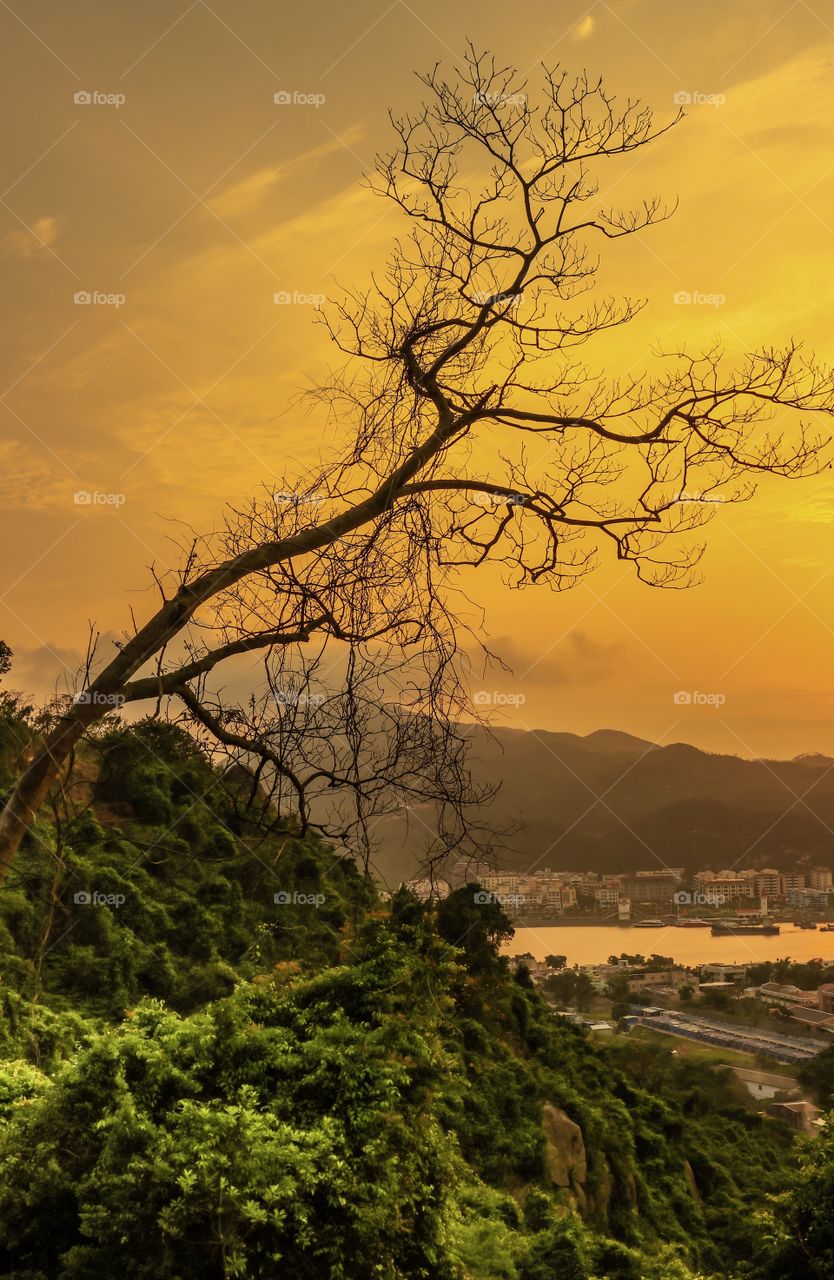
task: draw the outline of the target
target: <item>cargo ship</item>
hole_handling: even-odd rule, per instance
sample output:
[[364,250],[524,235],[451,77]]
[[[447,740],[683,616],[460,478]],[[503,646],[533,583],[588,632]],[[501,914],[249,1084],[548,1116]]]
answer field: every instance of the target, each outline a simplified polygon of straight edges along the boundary
[[734,936],[765,935],[772,936],[779,935],[781,931],[779,925],[767,922],[752,923],[733,921],[717,922],[711,926],[711,932],[713,936]]

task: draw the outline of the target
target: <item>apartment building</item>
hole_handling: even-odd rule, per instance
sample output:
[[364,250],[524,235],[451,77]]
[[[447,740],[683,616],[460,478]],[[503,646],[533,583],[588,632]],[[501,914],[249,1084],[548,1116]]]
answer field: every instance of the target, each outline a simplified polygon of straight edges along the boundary
[[574,889],[565,882],[552,877],[536,877],[535,886],[531,886],[530,899],[549,911],[561,912],[576,905],[576,894]]
[[515,895],[520,892],[520,882],[523,878],[520,873],[506,872],[501,871],[482,875],[480,881],[483,889],[498,895],[510,894]]
[[831,869],[824,867],[815,867],[810,870],[809,877],[809,887],[818,890],[828,890],[834,887],[834,880]]
[[621,896],[628,897],[631,901],[646,903],[664,903],[671,902],[678,883],[676,875],[670,871],[660,871],[656,872],[638,872],[632,876],[624,876],[621,881]]
[[754,897],[772,899],[782,896],[782,878],[781,873],[774,869],[763,869],[753,873],[752,877],[754,888]]
[[711,905],[725,905],[734,901],[755,896],[755,886],[751,875],[725,871],[717,872],[705,871],[697,874],[693,882],[696,895],[703,895],[706,902]]
[[496,895],[499,900],[508,899],[508,906],[524,911],[534,911],[539,908],[560,912],[576,905],[576,893],[572,886],[550,874],[546,875],[538,873],[528,874],[496,871],[482,875],[480,881],[483,889]]

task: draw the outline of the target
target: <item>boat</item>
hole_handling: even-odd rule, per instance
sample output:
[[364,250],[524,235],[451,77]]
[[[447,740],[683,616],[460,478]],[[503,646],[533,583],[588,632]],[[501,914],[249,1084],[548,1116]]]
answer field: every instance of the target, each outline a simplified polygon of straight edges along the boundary
[[761,935],[774,936],[779,935],[781,931],[779,925],[765,922],[755,923],[733,921],[717,922],[711,926],[711,932],[713,936],[738,936]]
[[632,926],[634,928],[662,928],[666,927],[663,921],[659,920],[645,920],[634,922]]
[[681,919],[676,922],[676,927],[689,928],[696,928],[709,927],[710,922],[702,919],[693,918],[691,919]]
[[834,924],[828,923],[820,926],[820,932],[834,932]]
[[816,923],[810,922],[799,922],[798,928],[805,930],[816,930],[817,926]]

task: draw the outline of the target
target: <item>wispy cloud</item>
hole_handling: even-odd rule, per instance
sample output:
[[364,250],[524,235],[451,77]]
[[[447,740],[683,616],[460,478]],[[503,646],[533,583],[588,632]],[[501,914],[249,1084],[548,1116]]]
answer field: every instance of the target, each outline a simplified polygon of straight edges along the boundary
[[0,241],[0,245],[6,255],[27,261],[37,259],[48,254],[49,249],[57,242],[59,231],[59,222],[55,216],[44,216],[37,219],[30,228],[19,227],[8,231]]

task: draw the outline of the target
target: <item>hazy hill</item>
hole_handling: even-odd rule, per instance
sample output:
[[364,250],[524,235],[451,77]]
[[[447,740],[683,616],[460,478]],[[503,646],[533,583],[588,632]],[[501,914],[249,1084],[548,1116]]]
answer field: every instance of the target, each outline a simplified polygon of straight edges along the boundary
[[[474,729],[471,762],[476,781],[503,784],[492,809],[495,823],[518,825],[517,833],[508,837],[504,866],[525,868],[535,863],[555,869],[587,869],[608,872],[668,865],[701,868],[772,866],[786,869],[834,862],[834,759],[812,754],[789,760],[747,760],[735,756],[711,754],[683,743],[660,746],[618,731],[603,729],[583,737],[567,733],[498,729],[491,734]],[[412,867],[420,847],[422,824],[431,821],[429,812],[394,817],[377,829],[385,844],[379,864],[390,876]]]

